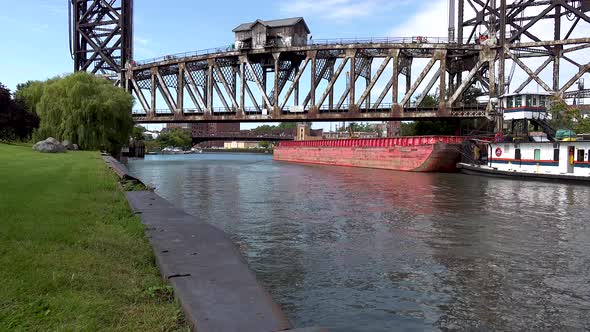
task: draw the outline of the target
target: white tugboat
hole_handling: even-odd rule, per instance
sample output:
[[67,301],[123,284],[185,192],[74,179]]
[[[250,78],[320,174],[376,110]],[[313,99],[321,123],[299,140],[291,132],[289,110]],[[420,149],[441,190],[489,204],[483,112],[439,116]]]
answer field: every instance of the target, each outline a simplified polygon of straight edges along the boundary
[[[457,167],[464,173],[472,174],[542,179],[563,180],[590,183],[590,141],[578,140],[573,132],[565,131],[555,132],[546,122],[548,115],[547,110],[550,100],[550,95],[542,93],[520,93],[504,95],[500,99],[500,108],[503,113],[504,120],[510,121],[513,133],[520,129],[522,136],[527,137],[527,141],[497,135],[493,142],[474,140],[469,141],[470,146],[465,149],[469,154]],[[529,124],[543,130],[545,134],[541,135],[528,132]]]

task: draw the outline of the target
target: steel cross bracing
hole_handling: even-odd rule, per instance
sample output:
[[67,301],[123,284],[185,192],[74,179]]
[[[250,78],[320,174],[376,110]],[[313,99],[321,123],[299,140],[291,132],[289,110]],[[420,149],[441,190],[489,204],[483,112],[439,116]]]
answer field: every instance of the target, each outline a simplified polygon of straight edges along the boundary
[[[576,92],[575,83],[590,71],[587,52],[590,45],[588,12],[590,1],[555,0],[551,1],[517,0],[507,4],[507,0],[458,0],[458,16],[457,43],[441,38],[391,39],[360,41],[323,42],[300,47],[239,51],[229,49],[165,57],[153,61],[129,65],[126,71],[126,88],[137,97],[139,108],[133,115],[137,122],[310,121],[377,120],[401,120],[447,118],[465,118],[498,116],[492,103],[485,104],[469,103],[464,99],[465,92],[475,85],[493,98],[508,92],[520,92],[530,88],[546,90],[560,98],[576,98],[587,94],[587,90]],[[435,92],[441,96],[438,107],[425,107],[423,103],[425,94]],[[539,34],[539,27],[549,21],[551,34]],[[563,62],[569,65],[566,71]]]
[[[432,90],[447,91],[447,64],[450,59],[461,58],[485,66],[477,61],[483,48],[477,45],[407,43],[403,44],[350,44],[312,45],[304,47],[243,52],[231,51],[184,58],[167,60],[130,67],[127,73],[127,87],[137,98],[141,110],[133,112],[137,122],[262,121],[312,121],[431,118],[446,117],[486,117],[485,106],[461,104],[459,94],[442,99],[438,107],[423,107],[411,97],[418,96],[417,89],[430,73],[436,73],[426,86]],[[428,59],[428,64],[415,79],[411,79],[412,65],[417,58]],[[398,80],[406,76],[404,87],[400,89]],[[158,107],[158,103],[162,103],[165,107]],[[471,85],[465,84],[464,90]],[[405,95],[397,96],[404,91]]]
[[[531,88],[530,83],[561,98],[575,96],[574,91],[569,91],[580,78],[590,70],[590,57],[588,51],[590,47],[590,0],[458,0],[458,39],[470,43],[476,43],[480,35],[495,36],[497,77],[490,67],[482,69],[479,76],[487,78],[491,96],[496,96],[508,92],[524,92]],[[514,77],[523,77],[517,82],[512,82]]]
[[72,55],[74,59],[75,71],[86,71],[109,78],[120,85],[121,80],[121,74],[126,63],[132,60],[132,34],[133,0],[68,0],[70,19],[70,43]]

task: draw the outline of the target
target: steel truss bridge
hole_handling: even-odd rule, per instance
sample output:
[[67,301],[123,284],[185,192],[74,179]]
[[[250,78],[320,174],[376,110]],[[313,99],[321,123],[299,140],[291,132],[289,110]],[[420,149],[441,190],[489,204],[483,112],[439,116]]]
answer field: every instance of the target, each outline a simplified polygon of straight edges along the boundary
[[[271,45],[263,49],[235,50],[229,47],[163,57],[141,62],[127,61],[119,73],[123,87],[137,98],[139,109],[133,111],[133,118],[139,123],[186,122],[224,122],[390,120],[491,117],[496,116],[492,103],[481,105],[467,101],[467,92],[476,85],[487,95],[496,97],[508,92],[522,92],[532,82],[559,98],[576,98],[588,95],[588,90],[576,90],[576,83],[590,71],[589,55],[590,0],[450,0],[450,25],[448,38],[412,37],[314,41],[302,47],[278,48]],[[74,2],[96,3],[106,12],[132,8],[131,0],[110,0],[111,5],[104,7],[105,0],[70,0]],[[95,64],[110,54],[99,47],[106,42],[103,36],[92,47]],[[426,95],[436,90],[440,95],[438,107],[426,107],[423,102]],[[547,24],[551,27],[549,35],[538,27]],[[481,40],[483,30],[487,40]],[[87,31],[85,36],[92,37],[92,33]]]
[[230,140],[249,141],[292,141],[295,137],[294,133],[258,133],[251,131],[240,131],[238,132],[225,132],[207,135],[193,135],[193,143],[198,143],[210,141],[226,141]]

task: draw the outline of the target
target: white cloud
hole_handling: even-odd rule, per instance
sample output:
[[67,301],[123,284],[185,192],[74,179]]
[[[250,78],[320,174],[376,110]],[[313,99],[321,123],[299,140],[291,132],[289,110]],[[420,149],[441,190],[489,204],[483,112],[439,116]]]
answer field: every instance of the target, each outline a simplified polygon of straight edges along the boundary
[[393,2],[386,0],[295,0],[290,2],[287,1],[282,3],[280,8],[283,13],[290,15],[307,17],[312,16],[320,17],[326,19],[338,19],[343,20],[356,17],[363,17],[371,15],[381,11],[390,9],[396,6],[402,5],[412,0],[405,0]]

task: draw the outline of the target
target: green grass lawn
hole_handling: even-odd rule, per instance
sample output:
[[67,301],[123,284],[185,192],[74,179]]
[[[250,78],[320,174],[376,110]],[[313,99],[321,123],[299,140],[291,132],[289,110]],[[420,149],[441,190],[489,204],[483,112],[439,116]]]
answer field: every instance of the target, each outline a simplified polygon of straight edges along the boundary
[[118,189],[116,180],[97,152],[69,152],[65,154],[43,154],[32,151],[31,146],[0,145],[0,330],[77,331],[117,330],[122,331],[164,331],[187,330],[187,326],[167,287],[162,282],[140,220],[130,212],[122,192]]

